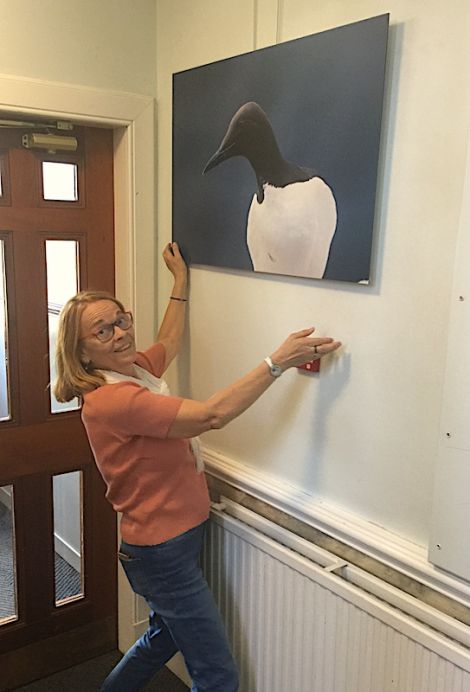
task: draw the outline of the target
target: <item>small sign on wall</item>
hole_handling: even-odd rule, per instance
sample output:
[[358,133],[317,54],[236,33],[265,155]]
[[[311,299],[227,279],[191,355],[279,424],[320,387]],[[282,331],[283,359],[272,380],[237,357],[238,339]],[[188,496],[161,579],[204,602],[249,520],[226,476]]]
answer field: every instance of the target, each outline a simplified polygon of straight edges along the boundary
[[175,74],[173,80],[173,235],[189,263],[292,276],[366,283],[370,281],[370,265],[376,194],[389,15],[384,15]]

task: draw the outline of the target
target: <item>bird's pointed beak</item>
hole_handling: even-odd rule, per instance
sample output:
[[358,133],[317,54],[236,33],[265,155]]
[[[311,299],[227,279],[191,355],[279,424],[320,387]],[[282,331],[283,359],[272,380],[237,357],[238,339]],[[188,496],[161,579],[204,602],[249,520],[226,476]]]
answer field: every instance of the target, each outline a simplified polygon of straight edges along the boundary
[[227,146],[223,141],[219,148],[209,160],[204,168],[203,173],[204,174],[232,156],[235,155],[234,152],[235,142]]

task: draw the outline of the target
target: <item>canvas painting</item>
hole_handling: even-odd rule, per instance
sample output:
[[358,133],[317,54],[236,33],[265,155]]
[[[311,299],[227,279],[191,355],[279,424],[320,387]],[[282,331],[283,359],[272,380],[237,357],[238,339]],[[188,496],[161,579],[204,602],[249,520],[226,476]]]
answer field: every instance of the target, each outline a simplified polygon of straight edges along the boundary
[[305,278],[369,283],[372,250],[389,15],[383,15],[175,74],[173,78],[173,235],[189,265],[202,265]]

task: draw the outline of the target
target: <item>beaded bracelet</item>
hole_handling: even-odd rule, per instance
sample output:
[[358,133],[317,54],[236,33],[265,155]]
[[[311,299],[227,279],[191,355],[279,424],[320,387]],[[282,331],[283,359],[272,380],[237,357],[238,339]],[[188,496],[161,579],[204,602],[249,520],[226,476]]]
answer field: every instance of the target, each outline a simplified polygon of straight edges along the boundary
[[187,299],[185,298],[181,298],[173,296],[170,296],[171,301],[172,300],[175,300],[181,302],[187,302]]

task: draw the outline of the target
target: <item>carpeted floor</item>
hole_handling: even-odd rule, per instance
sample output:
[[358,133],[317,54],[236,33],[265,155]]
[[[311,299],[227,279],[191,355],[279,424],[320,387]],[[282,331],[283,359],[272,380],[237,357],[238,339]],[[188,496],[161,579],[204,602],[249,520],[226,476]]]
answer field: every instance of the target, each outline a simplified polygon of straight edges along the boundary
[[[17,689],[15,692],[99,692],[100,687],[109,672],[120,659],[120,655],[118,651],[108,653],[71,668]],[[188,687],[183,683],[166,668],[163,668],[145,688],[145,692],[188,692]]]

